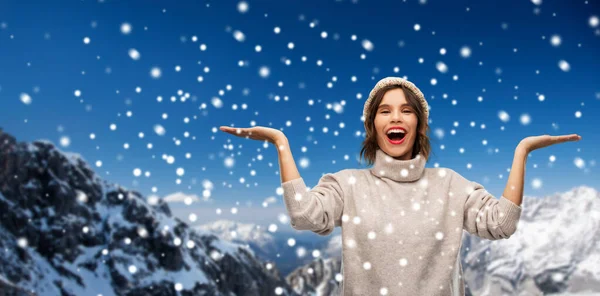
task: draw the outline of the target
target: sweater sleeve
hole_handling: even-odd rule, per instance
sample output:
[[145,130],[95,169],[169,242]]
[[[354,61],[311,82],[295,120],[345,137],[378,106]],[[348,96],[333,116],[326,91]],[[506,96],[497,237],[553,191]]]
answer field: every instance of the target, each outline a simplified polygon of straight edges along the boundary
[[341,226],[341,218],[343,209],[344,197],[344,191],[342,187],[342,182],[339,173],[333,174],[327,174],[322,176],[316,186],[309,190],[305,184],[303,178],[299,178],[282,183],[283,195],[286,208],[290,217],[292,228],[299,230],[309,230],[323,236],[329,235],[333,230],[335,226]]
[[479,183],[468,180],[453,170],[450,185],[451,198],[459,198],[464,207],[463,229],[473,235],[490,240],[507,239],[516,232],[517,224],[521,216],[522,208],[503,196],[498,199],[491,194]]

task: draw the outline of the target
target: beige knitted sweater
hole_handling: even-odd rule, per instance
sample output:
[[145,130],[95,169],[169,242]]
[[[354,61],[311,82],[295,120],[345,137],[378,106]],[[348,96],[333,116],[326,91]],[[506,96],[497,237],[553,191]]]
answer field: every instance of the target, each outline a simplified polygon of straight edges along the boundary
[[466,179],[456,172],[447,168],[425,168],[426,159],[420,155],[410,160],[395,160],[381,150],[377,150],[375,164],[369,169],[345,169],[336,173],[323,175],[316,186],[311,189],[299,178],[282,183],[284,201],[294,229],[312,231],[320,235],[329,235],[337,225],[342,228],[342,295],[464,295],[465,290],[459,253],[461,246],[463,230],[480,237],[492,240],[509,238],[516,230],[522,208],[502,196],[498,199],[485,190],[482,185]]

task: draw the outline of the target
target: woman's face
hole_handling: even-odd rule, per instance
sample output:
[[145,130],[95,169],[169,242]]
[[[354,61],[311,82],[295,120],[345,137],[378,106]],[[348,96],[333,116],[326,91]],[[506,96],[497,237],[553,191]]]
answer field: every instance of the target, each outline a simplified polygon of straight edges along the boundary
[[[411,160],[413,146],[416,139],[418,118],[414,110],[409,105],[402,89],[396,88],[386,92],[381,102],[378,107],[374,121],[375,128],[377,135],[377,143],[384,152],[394,158],[400,160]],[[400,142],[395,143],[391,141],[387,134],[389,130],[394,127],[404,128],[405,132],[404,136]]]

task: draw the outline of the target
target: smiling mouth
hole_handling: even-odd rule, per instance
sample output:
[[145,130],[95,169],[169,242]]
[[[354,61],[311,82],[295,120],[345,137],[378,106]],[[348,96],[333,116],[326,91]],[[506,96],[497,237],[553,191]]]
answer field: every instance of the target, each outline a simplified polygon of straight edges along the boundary
[[404,139],[406,135],[406,133],[393,133],[385,135],[387,136],[389,140],[394,141],[400,141]]

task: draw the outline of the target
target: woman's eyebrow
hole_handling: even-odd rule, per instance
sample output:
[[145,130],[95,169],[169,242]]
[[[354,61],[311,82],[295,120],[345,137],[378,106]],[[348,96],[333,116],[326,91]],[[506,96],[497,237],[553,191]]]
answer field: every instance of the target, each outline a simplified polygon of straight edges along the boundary
[[[378,109],[385,107],[390,107],[390,105],[388,104],[383,104],[379,106]],[[403,107],[407,106],[410,107],[410,104],[406,103],[403,104],[399,107]]]

